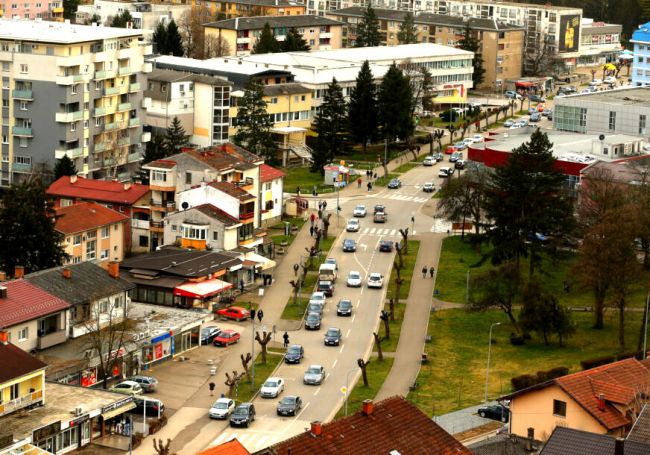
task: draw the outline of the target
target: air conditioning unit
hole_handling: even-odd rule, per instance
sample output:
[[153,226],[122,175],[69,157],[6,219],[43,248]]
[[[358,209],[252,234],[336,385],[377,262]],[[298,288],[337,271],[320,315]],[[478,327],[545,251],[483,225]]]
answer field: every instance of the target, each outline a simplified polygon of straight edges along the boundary
[[93,354],[93,349],[86,349],[84,353],[84,358],[87,359],[91,359]]
[[74,409],[74,415],[77,417],[82,415],[83,413],[83,409],[80,407],[78,407]]

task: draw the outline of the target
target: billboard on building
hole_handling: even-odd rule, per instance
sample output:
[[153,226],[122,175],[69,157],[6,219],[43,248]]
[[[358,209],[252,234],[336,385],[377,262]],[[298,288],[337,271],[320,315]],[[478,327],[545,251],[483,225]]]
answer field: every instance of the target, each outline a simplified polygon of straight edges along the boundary
[[580,15],[574,14],[576,15],[565,15],[560,17],[559,44],[558,48],[560,52],[577,52],[579,47],[580,31]]

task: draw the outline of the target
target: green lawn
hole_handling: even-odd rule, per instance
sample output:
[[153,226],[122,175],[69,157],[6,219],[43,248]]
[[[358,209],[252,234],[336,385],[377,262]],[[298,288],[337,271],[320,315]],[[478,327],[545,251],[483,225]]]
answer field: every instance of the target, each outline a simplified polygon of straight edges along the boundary
[[[403,268],[401,274],[403,282],[400,289],[399,300],[407,299],[409,294],[411,282],[413,275],[413,269],[417,258],[420,242],[416,240],[408,240],[408,254],[403,254],[404,267]],[[387,298],[393,298],[396,291],[396,283],[397,275],[391,266],[391,274],[388,283]],[[397,255],[395,255],[395,261],[398,261]]]
[[[279,246],[285,243],[285,246],[289,246],[295,238],[296,234],[302,227],[306,221],[303,217],[290,217],[286,216],[288,217],[283,217],[283,221],[274,225],[269,227],[268,230],[269,235],[273,240],[275,244]],[[284,235],[285,229],[285,222],[289,222],[289,223],[297,228],[294,234]]]
[[[511,330],[506,316],[501,312],[469,313],[461,309],[448,309],[431,314],[428,333],[432,340],[424,346],[431,362],[423,366],[417,380],[420,385],[417,390],[410,393],[408,398],[429,415],[438,415],[482,402],[484,395],[488,335],[490,324],[498,321],[503,324],[494,328],[490,370],[489,397],[493,398],[511,391],[510,379],[515,376],[563,366],[569,368],[571,372],[579,371],[581,360],[618,353],[617,314],[612,311],[606,313],[606,328],[598,331],[591,329],[592,317],[591,313],[572,313],[577,327],[576,333],[569,339],[566,347],[559,348],[554,338],[548,348],[536,335],[523,346],[512,346],[509,341]],[[633,312],[626,315],[626,329],[628,350],[635,350],[643,312]]]
[[[393,173],[401,174],[409,171],[416,167],[420,166],[421,163],[418,162],[408,161],[393,170]],[[410,155],[408,156],[412,158],[412,154],[408,154]],[[424,159],[424,155],[420,158]]]
[[[272,373],[280,362],[283,360],[283,352],[269,351],[267,353],[267,363],[265,364],[261,362],[261,354],[256,355],[255,366],[255,370],[254,374],[255,378],[253,384],[244,377],[237,387],[235,394],[235,402],[249,402],[261,386]],[[260,349],[259,343],[256,343],[256,351]],[[238,371],[242,371],[241,364]]]
[[[367,368],[367,372],[369,387],[364,387],[362,378],[360,377],[355,386],[351,391],[348,400],[348,415],[351,415],[361,409],[362,403],[365,399],[373,399],[381,387],[391,368],[393,363],[393,359],[385,357],[381,362],[375,357],[371,357],[370,362]],[[345,415],[345,405],[343,405],[337,414],[337,418]],[[345,378],[333,378],[329,380],[340,380],[343,387]]]
[[335,190],[333,186],[323,184],[323,177],[319,172],[311,173],[309,167],[296,167],[283,169],[286,174],[284,181],[284,187],[286,192],[295,193],[298,186],[301,190],[301,194],[312,194],[313,187],[316,185],[318,193],[330,193]]

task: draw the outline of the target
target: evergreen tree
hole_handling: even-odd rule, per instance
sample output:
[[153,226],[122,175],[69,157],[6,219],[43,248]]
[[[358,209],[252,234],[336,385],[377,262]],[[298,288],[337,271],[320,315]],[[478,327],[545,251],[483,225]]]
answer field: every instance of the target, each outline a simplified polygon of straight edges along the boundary
[[474,54],[473,65],[474,71],[472,76],[473,80],[473,87],[476,88],[483,82],[485,70],[483,67],[483,61],[480,43],[472,32],[470,28],[469,22],[467,22],[462,39],[458,43],[458,48],[475,53]]
[[178,29],[178,27],[173,18],[168,25],[166,29],[166,54],[171,54],[174,56],[183,56],[184,52],[182,42],[182,38]]
[[387,139],[392,141],[398,138],[404,140],[413,134],[414,124],[411,114],[412,110],[413,96],[409,80],[397,66],[393,63],[384,77],[380,87],[378,101],[380,116],[380,123],[382,127],[383,136]]
[[125,10],[120,14],[112,18],[111,27],[116,28],[127,28],[128,23],[134,21],[129,11]]
[[55,230],[55,213],[47,194],[45,185],[38,179],[31,179],[17,185],[13,185],[5,190],[0,200],[0,242],[3,246],[0,250],[0,269],[12,273],[17,265],[24,266],[27,273],[61,265],[66,257],[65,253],[62,247],[63,235]]
[[417,43],[417,31],[414,22],[414,17],[411,12],[407,12],[404,18],[404,20],[400,25],[397,35],[398,40],[400,44],[413,44]]
[[361,69],[356,79],[356,84],[350,95],[350,101],[348,107],[348,123],[350,131],[355,140],[362,144],[364,155],[366,151],[367,143],[375,139],[377,134],[378,120],[377,92],[372,73],[370,69],[367,59],[363,64]]
[[63,0],[62,5],[64,9],[63,15],[64,19],[74,20],[76,17],[76,13],[81,0]]
[[236,118],[237,132],[234,137],[235,144],[245,147],[252,152],[267,159],[272,162],[276,160],[275,154],[276,148],[272,137],[271,130],[273,122],[267,111],[267,104],[264,100],[263,86],[259,83],[251,80],[246,86],[243,97],[239,98],[237,102],[238,109]]
[[271,28],[267,21],[264,26],[262,31],[257,41],[252,50],[252,54],[276,53],[281,51],[281,46],[275,37]]
[[77,174],[77,170],[73,160],[66,155],[64,155],[61,159],[57,159],[55,165],[54,172],[56,181],[63,176],[72,176]]
[[168,150],[165,143],[165,136],[159,134],[155,134],[150,141],[146,143],[145,153],[143,159],[143,163],[147,163],[161,159],[163,159],[168,156]]
[[369,2],[366,10],[364,13],[363,17],[357,26],[357,32],[354,47],[370,47],[379,46],[380,44],[379,21],[374,10]]
[[154,52],[158,54],[164,55],[168,55],[169,51],[168,50],[169,48],[167,42],[167,28],[163,22],[159,22],[155,29],[153,36]]
[[167,156],[180,152],[180,148],[188,144],[189,138],[179,119],[175,116],[172,121],[172,124],[167,128],[164,141]]
[[304,39],[301,34],[297,32],[296,28],[291,28],[287,34],[284,41],[281,44],[281,49],[283,52],[300,51],[309,51],[310,47]]
[[311,172],[320,172],[322,176],[324,172],[323,166],[332,161],[341,150],[346,120],[344,107],[345,103],[343,96],[342,90],[334,77],[323,97],[323,102],[320,107],[320,111],[316,115],[313,124],[317,137],[313,148]]
[[532,280],[526,287],[522,296],[523,306],[519,316],[519,321],[521,326],[526,332],[533,331],[542,336],[546,346],[549,346],[549,336],[554,333],[558,335],[560,347],[563,345],[563,341],[571,334],[575,332],[575,327],[572,320],[570,311],[559,303],[556,297],[542,289],[538,281]]
[[421,70],[421,84],[420,95],[422,106],[423,111],[427,111],[430,112],[434,110],[434,106],[433,99],[434,95],[433,88],[434,87],[432,73],[424,66]]

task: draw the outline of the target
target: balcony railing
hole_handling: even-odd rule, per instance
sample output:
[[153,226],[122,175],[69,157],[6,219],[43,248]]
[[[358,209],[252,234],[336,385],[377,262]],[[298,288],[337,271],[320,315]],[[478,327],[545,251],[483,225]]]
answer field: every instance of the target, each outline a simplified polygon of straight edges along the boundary
[[33,136],[31,127],[18,127],[14,126],[12,129],[12,133],[17,136],[33,137],[31,136]]
[[110,130],[114,130],[120,128],[124,126],[122,122],[115,122],[111,123],[107,123],[105,126],[105,130],[110,131]]
[[130,119],[129,120],[129,127],[136,127],[140,125],[140,119],[138,118],[132,118]]
[[126,146],[130,145],[130,138],[128,137],[123,137],[125,138],[120,138],[118,141],[118,145],[121,146]]
[[56,159],[60,159],[65,155],[66,155],[70,158],[77,158],[82,156],[83,154],[83,149],[79,147],[80,148],[66,149],[56,149],[55,152],[55,157]]
[[14,163],[13,162],[12,169],[15,172],[23,172],[30,173],[32,170],[32,164]]
[[118,74],[121,75],[125,75],[131,73],[131,69],[129,66],[119,67]]
[[2,416],[31,405],[40,401],[42,401],[43,394],[41,389],[32,392],[26,395],[19,397],[15,399],[4,402],[0,405],[0,416]]
[[150,225],[150,221],[148,220],[143,220],[133,219],[132,222],[132,227],[134,228],[145,229],[149,229]]
[[119,93],[120,89],[120,87],[108,87],[104,89],[104,95],[107,96],[115,95]]
[[29,100],[33,100],[33,91],[31,90],[13,90],[12,92],[12,96],[14,99]]
[[116,73],[115,70],[103,70],[101,71],[97,71],[95,74],[95,79],[106,79],[108,78],[115,77]]
[[132,153],[128,154],[128,162],[134,162],[142,160],[143,157],[141,153],[139,152],[135,152],[137,153]]
[[150,221],[150,229],[153,230],[159,231],[163,230],[163,222],[161,221]]
[[129,87],[129,92],[135,92],[140,91],[140,83],[131,83]]
[[254,179],[249,177],[248,177],[243,180],[235,182],[233,182],[236,186],[240,187],[247,186],[252,186],[254,183]]
[[55,121],[57,122],[68,123],[83,119],[83,111],[77,111],[75,112],[57,112],[55,115]]
[[255,213],[253,212],[246,212],[244,213],[240,213],[239,215],[239,219],[242,220],[252,219],[255,215]]
[[130,102],[125,102],[127,103],[120,103],[118,106],[118,111],[123,111],[130,110],[132,105],[131,104]]
[[52,346],[65,342],[67,338],[67,330],[59,330],[46,335],[40,336],[38,338],[38,344],[37,349],[45,349]]
[[94,148],[94,152],[97,153],[105,151],[107,148],[107,144],[103,142],[99,143],[95,143]]

